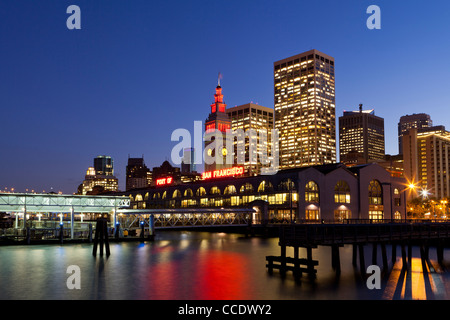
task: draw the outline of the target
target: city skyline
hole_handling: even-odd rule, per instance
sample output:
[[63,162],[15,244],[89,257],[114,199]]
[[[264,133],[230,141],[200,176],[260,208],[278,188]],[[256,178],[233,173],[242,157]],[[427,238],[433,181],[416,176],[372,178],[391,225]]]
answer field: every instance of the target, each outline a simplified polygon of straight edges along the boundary
[[[430,67],[430,52],[443,57],[450,52],[450,46],[442,41],[447,30],[445,14],[450,5],[444,2],[424,8],[417,1],[404,4],[376,1],[382,11],[382,29],[369,31],[366,26],[368,2],[345,4],[325,1],[326,5],[290,2],[291,12],[278,13],[279,2],[267,1],[262,6],[253,1],[207,2],[179,3],[179,10],[174,11],[164,2],[136,1],[131,5],[121,0],[107,5],[102,2],[76,1],[82,12],[82,30],[68,30],[65,25],[67,3],[35,3],[26,0],[19,5],[13,2],[5,3],[0,11],[0,38],[7,48],[0,53],[2,64],[0,104],[3,112],[2,156],[0,162],[0,189],[13,187],[21,193],[28,189],[73,193],[84,178],[84,173],[94,157],[105,154],[113,157],[120,189],[125,191],[125,170],[128,156],[144,155],[148,167],[154,167],[169,159],[174,143],[170,141],[171,132],[179,127],[192,130],[194,121],[205,121],[218,71],[223,74],[222,84],[225,101],[229,108],[251,102],[273,108],[273,62],[313,49],[329,54],[336,60],[336,117],[341,116],[344,110],[355,110],[360,103],[377,110],[377,115],[385,119],[386,154],[398,154],[397,123],[402,115],[425,112],[430,115],[436,125],[450,126],[447,120],[440,117],[450,105],[450,98],[445,92],[450,66],[445,61],[437,67]],[[298,12],[317,12],[322,21],[313,33],[298,33],[314,22],[314,16],[294,19]],[[333,35],[324,40],[320,32]],[[215,45],[222,50],[211,50]],[[319,12],[325,6],[329,11]]]

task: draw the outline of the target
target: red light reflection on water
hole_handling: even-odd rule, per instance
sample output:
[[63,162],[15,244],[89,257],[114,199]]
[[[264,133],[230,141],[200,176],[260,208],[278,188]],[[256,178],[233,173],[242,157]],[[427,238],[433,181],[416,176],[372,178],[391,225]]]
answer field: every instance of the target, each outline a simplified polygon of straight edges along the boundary
[[[173,248],[163,249],[159,248],[153,252],[155,260],[148,268],[148,273],[146,279],[146,284],[141,288],[146,299],[176,300],[180,299],[185,300],[238,300],[249,299],[248,282],[249,270],[247,266],[248,258],[242,254],[207,249],[199,252],[191,252],[185,253],[173,251]],[[169,254],[169,256],[163,257],[164,254]]]
[[251,271],[248,267],[246,255],[221,251],[209,251],[199,255],[196,267],[196,275],[199,285],[193,288],[195,295],[195,299],[224,300],[239,300],[248,299],[247,288],[249,281],[247,281],[248,276]]

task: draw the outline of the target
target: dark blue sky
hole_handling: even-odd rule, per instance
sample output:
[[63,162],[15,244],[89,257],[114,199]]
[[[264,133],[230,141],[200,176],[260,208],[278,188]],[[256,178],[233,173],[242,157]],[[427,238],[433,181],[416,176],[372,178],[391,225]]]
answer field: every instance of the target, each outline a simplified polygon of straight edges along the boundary
[[[170,139],[172,131],[178,128],[193,129],[194,120],[204,121],[209,112],[219,71],[223,74],[222,85],[226,104],[231,107],[252,101],[273,108],[273,62],[314,48],[334,57],[336,62],[336,118],[342,115],[343,110],[356,109],[360,102],[385,119],[386,153],[397,154],[397,123],[401,115],[422,112],[428,112],[436,125],[441,124],[450,129],[449,111],[450,37],[450,1],[331,0],[313,1],[291,0],[199,0],[179,1],[157,0],[44,0],[0,0],[0,104],[1,111],[0,160],[0,188],[51,190],[73,193],[84,178],[87,167],[92,165],[94,156],[105,154],[113,157],[120,187],[124,190],[126,158],[144,155],[148,167],[158,166],[169,157],[174,143]],[[67,30],[67,7],[73,3],[81,8],[81,30]],[[373,3],[381,8],[381,30],[368,30],[366,8]]]

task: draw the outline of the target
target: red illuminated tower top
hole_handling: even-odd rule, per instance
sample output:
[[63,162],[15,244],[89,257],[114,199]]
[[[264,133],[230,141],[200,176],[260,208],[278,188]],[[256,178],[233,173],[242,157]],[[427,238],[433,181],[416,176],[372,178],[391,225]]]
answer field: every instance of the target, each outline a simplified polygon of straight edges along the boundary
[[218,83],[214,97],[215,101],[211,106],[211,112],[209,116],[205,122],[205,130],[208,131],[217,129],[222,132],[226,132],[226,130],[231,128],[231,121],[226,113],[226,105],[223,101],[222,89],[220,85],[220,80],[221,76],[219,72]]

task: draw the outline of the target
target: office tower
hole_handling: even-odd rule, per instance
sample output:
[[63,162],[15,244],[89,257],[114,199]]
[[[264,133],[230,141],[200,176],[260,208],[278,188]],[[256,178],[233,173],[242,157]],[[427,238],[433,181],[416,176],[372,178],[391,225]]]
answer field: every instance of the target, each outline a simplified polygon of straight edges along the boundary
[[349,165],[364,164],[368,163],[372,160],[384,160],[385,156],[384,122],[383,118],[376,116],[374,110],[362,110],[362,104],[360,104],[358,111],[344,111],[343,116],[339,117],[339,148],[340,162]]
[[416,127],[403,134],[404,177],[411,183],[416,184],[416,188],[409,193],[409,197],[422,196],[427,197],[427,196],[439,199],[450,197],[450,132],[443,130],[426,131],[420,132]]
[[113,162],[112,158],[109,156],[97,156],[94,160],[94,168],[96,172],[97,175],[106,175],[104,176],[114,175]]
[[278,131],[280,143],[279,148],[279,159],[280,169],[332,163],[336,162],[335,76],[334,58],[316,50],[312,50],[278,61],[274,62],[274,89],[275,127]]
[[403,134],[407,132],[409,129],[414,128],[418,129],[420,133],[420,131],[427,128],[432,127],[432,121],[429,115],[424,113],[417,114],[407,115],[401,117],[398,125],[398,132],[399,150],[399,154],[403,154],[402,139]]
[[111,157],[107,156],[101,156],[94,158],[94,166],[88,168],[83,182],[78,188],[78,193],[83,195],[90,194],[99,194],[118,191],[118,180],[113,174],[113,161]]
[[150,186],[152,181],[152,173],[149,168],[145,164],[143,156],[142,158],[128,158],[128,163],[126,167],[126,191],[139,188],[144,188]]
[[[267,161],[270,161],[271,153],[271,136],[274,125],[274,110],[269,108],[252,103],[248,103],[246,104],[227,109],[226,111],[231,121],[231,128],[232,132],[236,132],[237,129],[241,129],[245,132],[250,133],[245,138],[245,144],[244,153],[242,157],[246,161],[243,163],[238,163],[238,153],[239,151],[237,147],[238,139],[234,139],[233,146],[233,155],[235,165],[244,165],[244,175],[249,176],[261,174],[261,169],[264,165],[268,166]],[[253,142],[257,144],[254,145],[257,157],[254,162],[250,157],[250,143]],[[266,139],[259,133],[265,132]],[[248,131],[252,129],[254,131]]]
[[[219,76],[218,83],[214,97],[214,103],[210,105],[211,111],[205,122],[205,150],[210,157],[214,157],[215,159],[214,163],[205,163],[205,171],[209,171],[218,169],[231,167],[233,163],[227,163],[226,158],[227,152],[225,135],[227,130],[231,129],[231,122],[226,112],[226,105],[223,100],[222,89],[220,83],[220,74]],[[220,133],[224,136],[222,141],[215,141],[215,133]],[[221,143],[222,147],[219,147]]]
[[187,173],[196,172],[195,157],[195,149],[193,148],[185,148],[183,151],[183,157],[181,165],[181,172],[183,173]]

